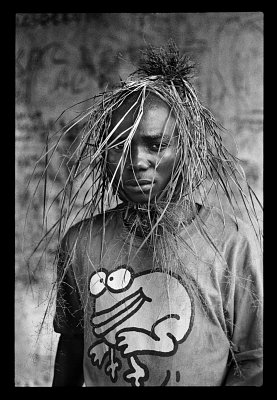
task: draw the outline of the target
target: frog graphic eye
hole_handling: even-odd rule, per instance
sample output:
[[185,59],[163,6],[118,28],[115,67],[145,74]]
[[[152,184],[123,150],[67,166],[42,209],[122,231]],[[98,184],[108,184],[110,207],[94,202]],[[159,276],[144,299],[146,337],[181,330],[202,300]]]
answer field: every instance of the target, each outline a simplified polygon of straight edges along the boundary
[[125,267],[119,267],[118,269],[110,273],[107,278],[107,285],[109,290],[113,292],[118,292],[126,290],[130,287],[133,281],[132,275],[130,271]]
[[95,297],[97,297],[101,295],[104,291],[106,288],[105,284],[106,278],[106,273],[102,271],[98,272],[96,272],[91,276],[89,286],[90,293]]

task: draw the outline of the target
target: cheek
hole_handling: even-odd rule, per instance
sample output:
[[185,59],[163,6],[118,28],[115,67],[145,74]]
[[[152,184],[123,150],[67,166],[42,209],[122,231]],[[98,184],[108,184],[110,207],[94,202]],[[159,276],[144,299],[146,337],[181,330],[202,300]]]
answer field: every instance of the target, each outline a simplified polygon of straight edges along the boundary
[[109,164],[115,164],[117,162],[118,158],[116,153],[111,151],[109,151],[107,156],[107,160]]
[[160,159],[159,164],[157,170],[161,172],[162,172],[164,177],[170,177],[172,170],[177,161],[177,153],[175,149],[169,149],[162,155],[164,156]]
[[107,161],[109,165],[110,169],[115,170],[120,161],[121,157],[121,154],[111,151],[112,152],[108,152]]
[[115,172],[115,176],[118,176],[119,172],[119,167],[116,171],[116,169],[119,163],[119,158],[117,154],[113,153],[108,153],[107,159],[108,167],[109,170],[112,176]]

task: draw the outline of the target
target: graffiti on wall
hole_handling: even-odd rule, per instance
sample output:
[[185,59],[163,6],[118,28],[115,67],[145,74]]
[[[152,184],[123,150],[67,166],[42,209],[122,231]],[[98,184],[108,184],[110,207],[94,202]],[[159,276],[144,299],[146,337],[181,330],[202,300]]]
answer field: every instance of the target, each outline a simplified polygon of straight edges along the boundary
[[245,115],[246,120],[260,119],[263,108],[262,100],[263,80],[263,35],[262,28],[259,20],[248,20],[244,21],[237,17],[228,18],[217,27],[215,34],[215,45],[212,49],[211,55],[213,59],[211,66],[212,80],[211,78],[208,92],[209,102],[215,109],[229,117],[233,114],[233,117],[237,118],[241,121],[242,115]]
[[16,13],[16,26],[22,28],[33,28],[39,26],[47,26],[52,25],[67,24],[73,22],[79,22],[82,18],[82,14],[78,13]]
[[32,96],[37,90],[42,88],[44,79],[47,89],[45,94],[52,97],[57,92],[61,90],[65,93],[78,94],[83,92],[88,89],[91,77],[95,75],[95,67],[92,60],[89,55],[89,52],[84,45],[80,45],[77,51],[78,64],[72,68],[71,53],[63,43],[54,41],[44,46],[27,49],[21,46],[17,51],[16,56],[16,76],[17,80],[16,91],[16,99],[17,103],[32,104]]

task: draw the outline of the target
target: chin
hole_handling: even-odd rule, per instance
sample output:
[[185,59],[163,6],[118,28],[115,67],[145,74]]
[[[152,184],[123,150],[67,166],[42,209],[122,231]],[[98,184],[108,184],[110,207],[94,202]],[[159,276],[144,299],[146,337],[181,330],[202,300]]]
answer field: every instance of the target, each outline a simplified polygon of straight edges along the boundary
[[128,194],[128,198],[131,199],[129,200],[135,203],[146,203],[150,201],[148,200],[152,201],[155,197],[154,195],[150,198],[149,194],[137,193],[139,194]]
[[141,195],[143,196],[129,197],[132,202],[137,203],[145,203],[149,202],[149,196],[145,196]]

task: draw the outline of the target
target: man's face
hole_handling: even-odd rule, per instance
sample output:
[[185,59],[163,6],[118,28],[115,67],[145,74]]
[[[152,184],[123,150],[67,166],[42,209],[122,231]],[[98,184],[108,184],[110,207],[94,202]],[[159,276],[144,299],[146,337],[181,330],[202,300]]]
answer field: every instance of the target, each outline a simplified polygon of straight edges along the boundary
[[[122,157],[124,141],[128,136],[135,120],[133,110],[128,114],[120,124],[112,136],[112,140],[116,140],[113,148],[109,150],[108,155],[109,166],[113,175],[116,172],[116,180],[118,181],[121,173],[119,164],[123,162],[122,187],[125,193],[130,200],[137,203],[146,202],[157,197],[169,182],[174,164],[176,161],[178,139],[175,132],[175,119],[166,103],[159,102],[155,103],[146,104],[142,117],[134,135],[126,155]],[[113,128],[120,120],[126,112],[127,108],[124,105],[113,113],[111,127]],[[123,136],[118,136],[123,132]]]

